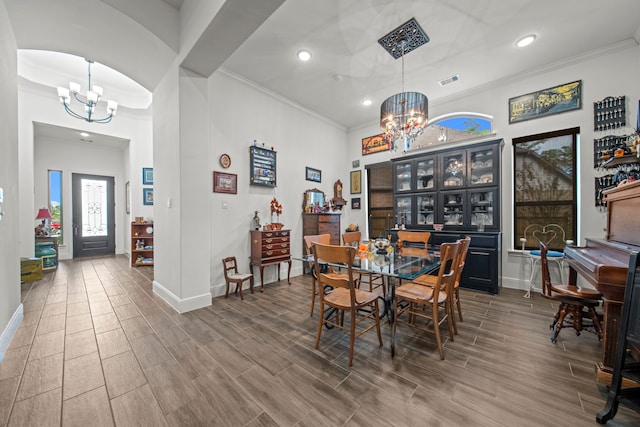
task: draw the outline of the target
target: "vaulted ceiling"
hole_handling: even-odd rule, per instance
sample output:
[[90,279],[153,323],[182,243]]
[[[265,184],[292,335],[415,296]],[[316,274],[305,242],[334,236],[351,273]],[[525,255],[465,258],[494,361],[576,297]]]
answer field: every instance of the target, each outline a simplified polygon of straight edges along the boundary
[[[441,100],[460,95],[477,87],[494,84],[605,50],[637,44],[640,39],[640,2],[636,0],[342,0],[287,0],[269,16],[258,15],[264,0],[234,0],[206,2],[193,0],[5,0],[19,48],[59,51],[93,59],[121,72],[151,92],[174,60],[186,52],[179,52],[187,14],[181,13],[195,6],[223,10],[225,5],[242,4],[242,13],[228,12],[223,21],[241,26],[265,20],[256,30],[229,32],[227,41],[219,35],[198,47],[197,56],[204,56],[210,52],[225,71],[302,106],[348,129],[375,122],[379,119],[379,105],[384,99],[401,90],[401,61],[392,58],[378,43],[378,39],[412,17],[420,24],[430,39],[428,43],[405,56],[405,90],[425,93],[433,106]],[[533,45],[518,49],[513,43],[526,33],[538,36]],[[311,60],[303,63],[297,60],[296,53],[303,48],[312,52]],[[441,87],[438,81],[458,75],[458,81]],[[373,100],[372,106],[363,107],[360,101],[365,98]],[[226,50],[219,46],[223,41],[232,47]],[[42,64],[44,69],[57,64]]]

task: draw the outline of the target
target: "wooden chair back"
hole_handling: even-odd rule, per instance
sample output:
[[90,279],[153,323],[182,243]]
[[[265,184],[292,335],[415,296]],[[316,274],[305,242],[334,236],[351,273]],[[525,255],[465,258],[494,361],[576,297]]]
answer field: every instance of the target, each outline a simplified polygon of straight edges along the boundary
[[398,240],[402,241],[403,248],[407,246],[407,242],[411,247],[418,247],[426,249],[431,233],[427,231],[414,231],[400,230],[397,234]]
[[358,248],[360,243],[361,237],[361,233],[360,231],[357,231],[353,232],[347,232],[343,234],[342,233],[342,237],[343,245],[348,246],[352,246],[356,248]]
[[232,274],[238,274],[237,261],[235,256],[231,256],[233,257],[228,257],[223,259],[222,264],[223,262],[223,269],[225,280],[229,280],[229,272],[232,272]]
[[440,259],[441,263],[438,271],[437,280],[433,292],[433,300],[436,305],[442,297],[438,296],[440,292],[444,292],[449,297],[451,296],[455,281],[458,268],[460,249],[462,245],[461,241],[449,243],[442,243],[440,247]]
[[[344,288],[349,289],[351,297],[352,304],[356,303],[355,294],[355,283],[353,277],[352,265],[356,254],[356,248],[349,246],[324,245],[319,243],[312,244],[312,252],[314,256],[314,266],[318,280],[320,290],[325,286],[329,286],[333,288]],[[327,269],[322,269],[322,262],[345,265],[346,273],[339,274],[335,274],[333,267],[331,266]],[[319,292],[321,303],[324,296],[324,292]]]
[[459,251],[458,269],[456,273],[455,284],[459,285],[462,272],[464,268],[468,251],[470,245],[471,237],[467,235],[465,238],[458,240],[461,244]]
[[326,245],[329,245],[331,240],[331,236],[328,232],[324,234],[314,235],[307,235],[303,237],[304,242],[307,255],[312,254],[311,248],[314,243],[318,243]]

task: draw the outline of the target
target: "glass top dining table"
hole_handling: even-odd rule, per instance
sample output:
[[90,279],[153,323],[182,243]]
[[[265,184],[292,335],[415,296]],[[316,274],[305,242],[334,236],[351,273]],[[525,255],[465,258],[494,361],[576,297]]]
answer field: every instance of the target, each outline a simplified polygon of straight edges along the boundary
[[[440,267],[440,247],[423,249],[425,248],[404,247],[390,252],[373,252],[355,256],[352,266],[354,272],[380,274],[386,277],[386,285],[389,290],[386,294],[386,298],[380,297],[384,301],[383,310],[380,316],[382,318],[386,316],[390,325],[393,325],[393,300],[395,296],[395,287],[400,284],[402,280],[410,281],[422,275],[435,272]],[[395,355],[395,333],[391,326],[391,356]],[[302,257],[291,257],[301,261],[314,263],[313,254]],[[340,268],[345,268],[344,264],[323,263]]]

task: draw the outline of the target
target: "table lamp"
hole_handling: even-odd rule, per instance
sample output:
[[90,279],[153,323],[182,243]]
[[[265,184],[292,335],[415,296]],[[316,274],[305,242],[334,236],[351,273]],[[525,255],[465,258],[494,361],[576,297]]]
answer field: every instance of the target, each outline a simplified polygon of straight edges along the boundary
[[42,221],[43,232],[45,236],[49,236],[50,235],[50,231],[49,220],[52,218],[48,209],[46,208],[40,208],[38,213],[35,219],[41,219]]

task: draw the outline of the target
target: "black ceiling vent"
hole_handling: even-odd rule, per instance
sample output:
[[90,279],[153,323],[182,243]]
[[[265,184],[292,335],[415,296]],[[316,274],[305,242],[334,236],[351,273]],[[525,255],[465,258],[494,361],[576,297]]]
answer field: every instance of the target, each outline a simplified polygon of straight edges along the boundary
[[408,21],[392,31],[378,40],[378,42],[395,60],[406,54],[429,42],[429,39],[414,17]]

